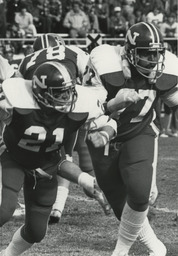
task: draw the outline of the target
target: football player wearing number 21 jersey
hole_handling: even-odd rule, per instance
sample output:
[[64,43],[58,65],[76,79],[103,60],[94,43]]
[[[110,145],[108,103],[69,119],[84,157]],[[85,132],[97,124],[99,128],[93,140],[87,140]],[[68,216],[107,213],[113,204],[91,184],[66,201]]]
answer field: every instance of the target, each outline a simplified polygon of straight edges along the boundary
[[[16,74],[16,76],[21,77],[25,79],[32,79],[33,74],[36,69],[39,65],[48,61],[55,61],[61,63],[66,66],[70,70],[73,77],[75,79],[81,84],[82,76],[85,70],[86,65],[88,61],[89,55],[85,52],[76,46],[66,46],[63,39],[59,36],[55,34],[50,33],[46,34],[43,34],[35,39],[33,46],[34,52],[26,56],[22,61]],[[91,165],[91,161],[87,147],[86,143],[81,139],[81,133],[83,138],[86,132],[81,128],[78,132],[76,142],[77,148],[79,152],[79,163],[81,168],[86,171],[79,176],[78,182],[83,188],[83,183],[93,183],[93,187],[97,193],[92,193],[92,197],[96,199],[102,207],[105,213],[108,214],[110,210],[110,207],[107,203],[103,194],[96,184],[96,179],[86,172],[92,170]],[[64,177],[58,176],[58,189],[56,199],[51,212],[50,216],[49,223],[55,223],[59,221],[63,212],[64,207],[66,202],[69,191],[69,184],[70,186],[69,176],[67,176],[68,180]],[[68,160],[73,161],[72,156],[64,153],[64,157],[67,157]],[[98,98],[102,95],[98,94]]]
[[[0,226],[3,226],[11,217],[16,207],[18,193],[23,185],[24,193],[24,198],[26,211],[25,216],[25,224],[16,231],[9,245],[1,253],[1,255],[10,256],[16,256],[20,255],[27,250],[35,243],[39,242],[44,238],[47,229],[49,216],[56,197],[57,189],[57,175],[59,163],[62,171],[68,162],[67,160],[61,163],[61,147],[64,147],[66,154],[72,155],[73,144],[75,140],[77,130],[85,123],[93,135],[91,141],[97,147],[104,147],[107,143],[106,137],[111,140],[116,133],[116,122],[104,114],[104,110],[95,93],[88,88],[76,85],[70,70],[66,66],[54,61],[50,61],[41,64],[35,71],[31,80],[25,80],[22,78],[10,78],[5,80],[2,85],[2,89],[0,101],[0,118],[6,125],[3,134],[3,138],[4,144],[1,148],[1,164],[0,173],[2,178],[0,188]],[[78,170],[78,166],[69,161],[71,167]],[[89,121],[95,119],[95,123]]]

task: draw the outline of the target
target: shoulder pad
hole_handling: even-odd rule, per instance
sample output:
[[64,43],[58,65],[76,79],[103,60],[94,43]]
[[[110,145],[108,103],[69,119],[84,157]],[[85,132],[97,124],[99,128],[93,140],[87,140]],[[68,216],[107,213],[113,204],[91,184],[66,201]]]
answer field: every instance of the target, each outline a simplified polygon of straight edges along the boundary
[[39,107],[35,100],[34,99],[32,93],[32,84],[31,80],[25,80],[22,78],[8,78],[10,79],[6,79],[2,84],[3,91],[5,95],[5,96],[12,106],[13,108],[24,109],[39,109]]
[[74,121],[79,122],[86,121],[88,117],[88,113],[87,112],[85,113],[76,113],[70,112],[68,115],[69,118]]
[[172,88],[178,84],[178,60],[177,56],[172,53],[168,51],[166,51],[165,56],[165,68],[161,77],[157,79],[156,85],[155,85],[158,90],[163,91],[168,90]]
[[94,49],[91,53],[91,61],[95,69],[100,77],[103,84],[106,85],[116,86],[117,87],[123,85],[125,79],[123,73],[122,69],[121,54],[120,55],[121,46],[102,45],[95,48]]
[[76,131],[77,130],[85,123],[88,117],[88,113],[75,113],[72,112],[68,113],[69,122],[68,123],[69,127],[67,128],[71,129],[70,128]]

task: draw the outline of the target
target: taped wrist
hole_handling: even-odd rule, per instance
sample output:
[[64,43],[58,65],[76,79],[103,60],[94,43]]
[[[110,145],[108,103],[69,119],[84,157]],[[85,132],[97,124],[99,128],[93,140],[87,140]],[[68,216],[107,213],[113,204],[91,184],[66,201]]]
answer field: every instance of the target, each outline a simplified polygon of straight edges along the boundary
[[109,136],[107,132],[105,131],[101,131],[99,132],[102,137],[102,138],[105,146],[109,141]]

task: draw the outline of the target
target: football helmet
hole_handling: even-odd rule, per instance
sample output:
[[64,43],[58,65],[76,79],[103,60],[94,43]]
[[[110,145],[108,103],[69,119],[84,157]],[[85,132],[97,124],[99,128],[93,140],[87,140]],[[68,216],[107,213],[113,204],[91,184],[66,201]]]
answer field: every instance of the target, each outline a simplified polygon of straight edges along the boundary
[[47,62],[42,64],[38,67],[34,73],[32,80],[32,90],[35,97],[40,107],[44,107],[56,109],[58,111],[65,113],[70,112],[74,108],[77,97],[77,93],[75,89],[75,81],[69,71],[65,66],[60,63],[50,61],[52,62]]
[[165,50],[163,38],[161,33],[157,27],[151,23],[139,22],[130,27],[126,35],[125,48],[126,53],[126,57],[131,64],[136,68],[139,73],[145,77],[150,78],[151,73],[152,79],[156,79],[161,76],[164,69]]
[[45,48],[58,46],[62,45],[65,46],[65,42],[64,41],[61,37],[56,34],[50,33],[46,34],[42,34],[41,36],[37,37],[35,41],[34,42],[33,47],[34,51],[37,51]]

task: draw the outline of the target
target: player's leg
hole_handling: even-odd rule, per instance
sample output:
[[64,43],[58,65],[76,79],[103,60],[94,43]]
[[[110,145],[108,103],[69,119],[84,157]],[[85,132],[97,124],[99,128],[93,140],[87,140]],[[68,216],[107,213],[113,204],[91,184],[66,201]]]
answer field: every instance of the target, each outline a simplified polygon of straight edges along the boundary
[[5,256],[17,256],[28,250],[34,243],[39,243],[44,237],[46,233],[47,229],[49,216],[52,208],[52,206],[55,201],[57,190],[57,179],[55,174],[56,170],[52,178],[52,179],[38,177],[38,174],[35,173],[26,175],[24,185],[24,196],[26,208],[25,225],[21,227],[17,230],[13,236],[12,240],[5,250]]
[[87,143],[93,164],[97,181],[106,198],[115,214],[118,219],[119,220],[120,220],[121,214],[125,203],[126,197],[126,188],[123,182],[122,178],[118,169],[118,165],[119,149],[118,149],[112,144],[110,144],[109,151],[109,155],[105,155],[104,152],[105,148],[95,148],[91,142],[87,140]]
[[[124,181],[127,185],[127,195],[128,193],[127,201],[124,207],[119,228],[119,233],[117,243],[114,251],[112,256],[119,256],[128,255],[130,249],[132,245],[135,241],[142,229],[142,227],[146,220],[148,210],[149,200],[150,193],[153,175],[153,167],[155,159],[154,149],[155,141],[155,134],[150,127],[144,135],[140,135],[128,141],[123,144],[122,149],[120,156],[120,161],[119,165],[122,172],[122,176]],[[165,256],[165,254],[154,254],[154,256]]]
[[140,242],[144,244],[148,249],[149,251],[149,255],[152,256],[165,256],[167,251],[166,247],[165,246],[157,237],[148,220],[148,218],[147,217],[143,225],[138,237]]
[[58,175],[57,180],[58,178],[58,183],[57,194],[55,202],[53,205],[53,207],[50,215],[49,224],[58,223],[61,218],[66,202],[69,192],[70,181]]
[[13,161],[9,155],[9,154],[5,149],[5,145],[1,146],[0,165],[0,226],[3,226],[12,216],[16,208],[18,194],[20,190],[23,185],[24,179],[24,174],[23,170],[17,163]]

